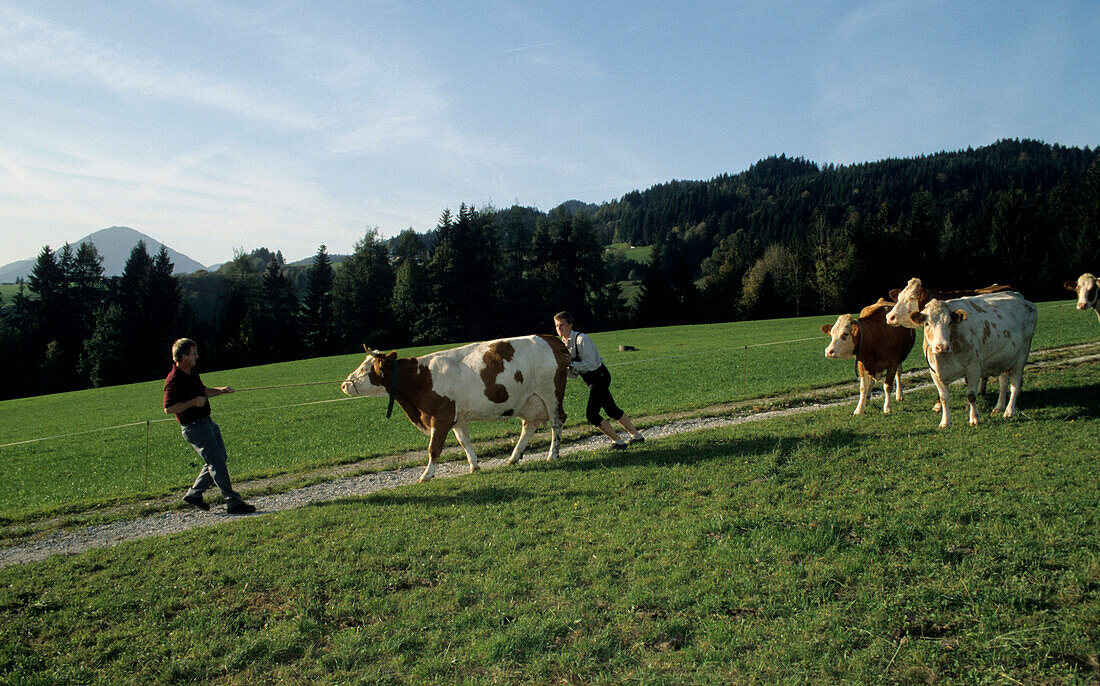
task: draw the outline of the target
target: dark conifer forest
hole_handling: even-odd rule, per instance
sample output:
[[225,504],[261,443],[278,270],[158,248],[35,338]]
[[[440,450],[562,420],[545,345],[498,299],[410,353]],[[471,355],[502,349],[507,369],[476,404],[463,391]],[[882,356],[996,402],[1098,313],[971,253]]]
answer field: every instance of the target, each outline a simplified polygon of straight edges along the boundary
[[[1031,140],[1005,140],[986,147],[845,166],[825,165],[782,155],[761,160],[747,170],[702,181],[672,181],[595,206],[571,201],[547,212],[525,207],[444,209],[437,225],[420,233],[411,228],[388,240],[369,229],[348,256],[334,256],[321,244],[309,266],[288,266],[275,245],[239,254],[216,272],[176,275],[164,250],[152,256],[139,242],[119,277],[106,278],[94,246],[42,248],[29,280],[2,304],[0,323],[0,399],[162,378],[170,368],[169,345],[185,335],[199,341],[206,370],[358,351],[366,343],[376,348],[467,341],[551,331],[550,317],[562,309],[572,310],[584,330],[855,312],[917,275],[934,288],[952,289],[1003,283],[1038,301],[1069,297],[1060,284],[1100,267],[1100,160],[1096,149],[1064,147]],[[630,257],[642,245],[652,247],[647,260]]]

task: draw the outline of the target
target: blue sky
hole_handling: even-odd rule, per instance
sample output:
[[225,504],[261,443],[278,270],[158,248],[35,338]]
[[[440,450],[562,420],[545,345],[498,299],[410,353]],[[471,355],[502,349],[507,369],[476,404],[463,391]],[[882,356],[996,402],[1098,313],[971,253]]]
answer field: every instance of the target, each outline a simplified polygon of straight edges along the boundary
[[525,204],[547,210],[570,198],[599,203],[672,179],[702,179],[743,170],[763,157],[783,153],[823,163],[847,164],[981,146],[1002,138],[1031,138],[1073,146],[1100,146],[1100,2],[919,1],[853,2],[439,2],[150,0],[128,2],[0,1],[0,266],[111,225],[131,226],[208,265],[230,259],[234,249],[271,248],[294,260],[311,256],[322,242],[344,254],[372,227],[387,237],[409,227],[421,232],[433,227],[445,207]]

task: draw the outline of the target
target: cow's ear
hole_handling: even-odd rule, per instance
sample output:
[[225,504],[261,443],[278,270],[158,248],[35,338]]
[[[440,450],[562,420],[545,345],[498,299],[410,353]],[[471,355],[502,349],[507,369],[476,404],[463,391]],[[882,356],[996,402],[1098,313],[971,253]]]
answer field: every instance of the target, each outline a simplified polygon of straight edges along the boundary
[[857,322],[853,321],[850,328],[850,334],[854,337],[860,333],[860,327]]
[[831,329],[832,327],[828,325],[821,325],[821,330],[824,334],[829,335],[831,334]]
[[1072,292],[1077,292],[1077,281],[1064,281],[1064,287],[1068,290]]
[[923,325],[928,317],[921,312],[913,312],[909,314],[911,321],[918,325]]
[[953,322],[957,323],[966,319],[967,319],[967,314],[964,310],[960,309],[955,311],[951,313],[951,318]]
[[895,289],[890,290],[888,294],[890,299],[895,302],[896,302],[899,295],[902,289]]
[[397,352],[395,351],[391,351],[391,352],[385,355],[385,359],[388,360],[392,360],[397,358]]

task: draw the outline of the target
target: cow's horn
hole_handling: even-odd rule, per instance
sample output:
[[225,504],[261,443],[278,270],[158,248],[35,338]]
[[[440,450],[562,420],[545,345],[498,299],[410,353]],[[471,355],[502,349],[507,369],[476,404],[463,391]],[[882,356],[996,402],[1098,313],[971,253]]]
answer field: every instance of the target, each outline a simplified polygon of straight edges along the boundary
[[383,358],[384,356],[383,354],[370,348],[365,344],[363,344],[364,351],[370,355],[376,358]]

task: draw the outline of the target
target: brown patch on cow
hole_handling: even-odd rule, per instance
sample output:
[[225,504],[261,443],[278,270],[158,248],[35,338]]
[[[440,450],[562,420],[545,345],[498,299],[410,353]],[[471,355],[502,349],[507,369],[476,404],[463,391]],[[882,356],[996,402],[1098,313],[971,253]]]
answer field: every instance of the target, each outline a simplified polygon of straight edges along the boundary
[[566,416],[564,409],[564,400],[566,385],[568,379],[567,370],[571,361],[569,352],[564,342],[556,336],[539,334],[539,338],[543,339],[551,348],[557,362],[557,368],[554,375],[556,410],[560,421],[564,423]]
[[900,363],[907,357],[915,341],[915,330],[901,327],[890,326],[886,324],[887,303],[880,298],[880,302],[862,309],[860,317],[852,322],[853,337],[856,351],[857,375],[862,371],[873,378],[878,378],[884,374],[892,380]]
[[514,415],[514,411],[511,409],[509,409],[500,414],[503,417],[510,417]]
[[987,343],[993,334],[993,330],[991,325],[989,321],[985,321],[983,324],[983,331],[982,342],[983,344]]
[[522,384],[524,379],[522,372],[520,370],[516,370],[514,377],[517,383]]
[[[397,382],[395,392],[395,400],[416,427],[427,434],[434,427],[445,433],[453,427],[456,416],[456,404],[453,399],[439,394],[434,390],[431,373],[427,365],[417,358],[403,358],[397,360]],[[376,360],[370,371],[371,380],[389,390],[393,372],[393,360],[397,357],[395,352],[391,352],[384,360]]]
[[485,386],[485,395],[490,401],[498,404],[506,402],[509,398],[508,390],[501,384],[497,383],[497,377],[504,371],[505,363],[513,358],[515,353],[514,345],[507,341],[497,341],[489,345],[483,356],[483,362],[484,366],[480,373],[481,378]]

